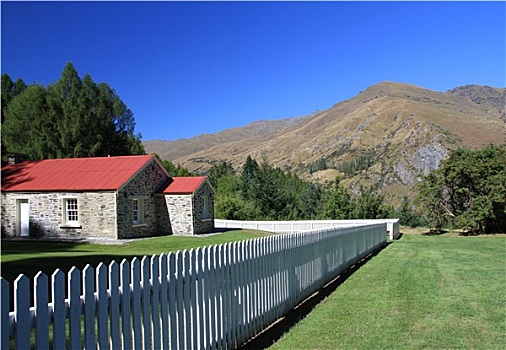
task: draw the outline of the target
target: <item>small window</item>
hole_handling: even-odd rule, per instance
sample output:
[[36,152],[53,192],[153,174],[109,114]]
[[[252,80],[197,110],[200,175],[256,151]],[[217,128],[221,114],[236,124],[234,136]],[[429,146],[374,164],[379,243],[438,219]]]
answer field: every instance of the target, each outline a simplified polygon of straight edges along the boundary
[[78,207],[78,202],[77,198],[67,198],[65,199],[64,200],[64,211],[65,224],[78,224],[79,222]]
[[202,214],[202,219],[204,220],[209,219],[208,210],[209,212],[209,199],[206,195],[204,198],[203,196]]
[[139,225],[143,223],[144,211],[143,204],[143,200],[141,199],[133,199],[132,202],[132,216],[133,224],[135,225]]

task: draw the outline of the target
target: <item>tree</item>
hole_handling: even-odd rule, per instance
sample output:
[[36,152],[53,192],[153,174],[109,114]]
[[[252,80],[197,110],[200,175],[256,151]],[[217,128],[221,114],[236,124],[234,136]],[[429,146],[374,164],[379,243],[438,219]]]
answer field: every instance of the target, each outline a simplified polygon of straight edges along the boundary
[[6,92],[2,91],[2,116],[5,120],[2,126],[2,136],[5,136],[5,148],[12,152],[23,152],[31,159],[139,154],[145,154],[140,135],[134,133],[135,121],[132,113],[113,90],[105,83],[95,84],[89,75],[85,75],[82,81],[72,63],[68,63],[57,81],[46,88],[40,85],[33,85],[23,88],[22,80],[13,85],[8,75],[2,76],[2,88],[6,87]]
[[423,226],[426,223],[420,215],[416,213],[408,196],[404,195],[401,201],[401,204],[397,211],[395,216],[399,218],[401,224],[406,226],[413,227]]
[[212,165],[208,173],[208,178],[212,186],[216,189],[218,188],[218,184],[220,179],[225,176],[235,175],[235,172],[231,164],[225,161],[221,160],[222,161],[214,162]]
[[440,172],[436,169],[431,172],[417,185],[418,195],[415,201],[422,209],[423,215],[428,224],[438,230],[442,230],[443,228],[448,226],[451,220],[449,213],[445,208],[444,196],[445,190]]
[[184,168],[179,165],[175,166],[170,160],[162,160],[160,156],[156,153],[151,154],[154,155],[166,170],[169,174],[171,176],[178,177],[193,176],[188,169]]
[[248,155],[246,160],[243,166],[241,174],[242,188],[242,193],[243,197],[247,200],[254,200],[257,194],[260,189],[260,179],[261,175],[260,172],[260,168],[256,160],[254,160]]
[[370,188],[363,189],[361,195],[357,197],[351,216],[356,219],[375,219],[388,218],[393,216],[393,207],[384,204],[384,195],[377,193],[372,187],[368,187]]
[[46,91],[41,85],[31,85],[25,89],[23,93],[15,97],[11,100],[5,113],[6,117],[2,127],[2,140],[9,151],[28,155],[33,159],[42,159],[44,153],[53,146],[47,142],[45,131],[52,127],[52,124],[48,122],[47,115]]
[[352,211],[353,205],[350,194],[349,194],[348,190],[340,185],[340,178],[336,177],[332,190],[327,193],[323,206],[322,210],[321,219],[338,220],[342,220],[349,219]]
[[[10,103],[12,99],[16,97],[24,91],[27,87],[23,80],[19,79],[14,83],[8,74],[3,73],[1,77],[1,117],[2,131],[5,120],[5,112],[9,103]],[[7,149],[4,143],[4,140],[2,136],[1,143],[1,152],[2,156],[6,154]]]
[[438,228],[446,224],[465,229],[473,233],[482,233],[503,232],[506,228],[506,145],[488,145],[482,149],[473,151],[459,148],[451,152],[449,156],[442,164],[439,169],[430,173],[419,185],[420,194],[418,200],[422,205],[430,223]]

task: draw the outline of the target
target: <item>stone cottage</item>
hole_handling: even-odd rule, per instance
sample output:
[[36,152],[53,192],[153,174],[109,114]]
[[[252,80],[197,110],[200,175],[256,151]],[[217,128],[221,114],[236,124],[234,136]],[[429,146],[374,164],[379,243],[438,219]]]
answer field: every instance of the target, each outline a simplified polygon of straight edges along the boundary
[[40,237],[45,236],[66,238],[95,237],[117,239],[173,234],[184,234],[191,235],[212,231],[214,227],[214,192],[206,177],[171,177],[157,159],[151,155],[134,156],[58,159],[35,161],[27,161],[2,167],[1,202],[1,222],[2,236]]

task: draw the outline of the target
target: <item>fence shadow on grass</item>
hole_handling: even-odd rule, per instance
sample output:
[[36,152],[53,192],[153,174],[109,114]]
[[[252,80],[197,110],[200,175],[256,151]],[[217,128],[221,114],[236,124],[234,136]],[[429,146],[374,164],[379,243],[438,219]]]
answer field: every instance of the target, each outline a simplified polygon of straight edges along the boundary
[[305,318],[317,305],[330,295],[355,272],[367,262],[393,242],[387,242],[387,243],[347,269],[317,292],[316,292],[297,306],[276,322],[256,336],[237,349],[242,350],[256,350],[265,349],[271,346],[280,339],[287,332],[301,320]]

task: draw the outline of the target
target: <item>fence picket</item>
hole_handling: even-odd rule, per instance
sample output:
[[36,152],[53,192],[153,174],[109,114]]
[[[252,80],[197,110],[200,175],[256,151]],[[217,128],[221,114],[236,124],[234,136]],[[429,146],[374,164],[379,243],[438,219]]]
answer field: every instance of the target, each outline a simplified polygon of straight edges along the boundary
[[82,279],[83,289],[84,299],[83,297],[84,305],[84,348],[88,350],[95,349],[95,315],[96,309],[95,286],[95,272],[93,267],[87,264],[83,270]]
[[151,300],[150,279],[150,260],[148,256],[144,256],[141,261],[141,294],[142,316],[142,334],[143,350],[151,350],[151,313],[150,304]]
[[192,347],[191,343],[192,339],[191,328],[192,330],[191,317],[191,296],[190,273],[190,265],[189,252],[185,249],[182,254],[183,260],[183,267],[182,271],[183,281],[183,295],[184,317],[184,330],[185,340],[184,338],[185,349],[191,349]]
[[[35,345],[36,349],[49,349],[49,319],[48,304],[49,300],[48,295],[48,276],[41,272],[38,272],[34,279],[34,294],[35,316]],[[6,305],[8,308],[8,299]],[[5,348],[2,344],[2,348]]]
[[108,309],[107,276],[107,268],[105,264],[101,263],[97,266],[96,273],[97,303],[97,323],[98,335],[97,341],[98,349],[107,349],[109,344],[108,329]]
[[132,301],[132,319],[133,341],[133,349],[141,349],[142,343],[142,333],[141,320],[142,316],[141,311],[141,272],[140,259],[134,258],[131,263],[131,279]]
[[235,272],[234,247],[235,247],[234,243],[229,243],[228,246],[229,248],[226,253],[229,264],[228,271],[229,289],[229,303],[230,307],[229,312],[229,348],[236,348],[236,327],[237,323],[235,318],[236,312],[236,303],[235,290],[236,286],[235,281]]
[[69,345],[71,349],[77,349],[81,348],[81,296],[80,298],[81,290],[81,272],[74,265],[69,272],[68,277],[68,286],[69,308]]
[[110,308],[109,312],[110,316],[110,349],[119,349],[121,336],[120,335],[120,306],[119,283],[119,267],[116,261],[112,261],[109,265],[109,287],[110,303],[109,301]]
[[159,262],[160,280],[159,279],[160,287],[160,301],[161,335],[161,343],[160,348],[167,349],[169,345],[169,325],[168,302],[168,266],[167,255],[162,253],[160,256]]
[[151,299],[151,308],[152,330],[152,336],[151,340],[152,348],[157,349],[161,349],[160,342],[160,296],[159,267],[159,258],[157,255],[153,255],[151,259],[151,292],[152,290]]
[[[1,296],[0,312],[1,312],[0,320],[2,327],[1,336],[0,334],[1,339],[1,343],[0,345],[3,350],[9,348],[10,336],[10,322],[9,318],[10,304],[10,294],[9,285],[8,281],[1,277],[0,278],[1,292],[0,296]],[[9,325],[9,329],[7,329],[7,325]]]
[[229,332],[229,327],[228,323],[230,319],[230,315],[229,313],[230,309],[229,302],[229,290],[228,286],[230,285],[228,279],[228,265],[226,259],[226,251],[228,248],[228,244],[220,245],[219,257],[220,269],[220,278],[221,282],[220,287],[221,308],[222,312],[221,322],[222,336],[221,335],[222,343],[222,349],[226,349],[230,348],[227,346],[229,339],[228,340]]
[[168,306],[169,310],[169,331],[170,349],[177,349],[177,324],[176,301],[176,270],[175,253],[169,253],[168,258],[168,294],[169,302]]
[[210,347],[212,350],[216,349],[216,342],[217,338],[216,329],[216,318],[217,314],[216,307],[216,275],[215,275],[217,267],[216,266],[216,245],[209,247],[209,258],[208,262],[209,274],[209,295],[210,317]]
[[198,334],[197,330],[199,326],[198,324],[197,307],[198,303],[197,298],[197,284],[196,279],[197,275],[196,266],[197,265],[196,258],[196,252],[193,248],[189,252],[189,257],[190,261],[189,265],[190,269],[190,283],[189,281],[190,289],[190,297],[191,303],[190,307],[191,311],[191,330],[192,328],[191,337],[191,348],[196,350],[198,342]]
[[120,265],[121,295],[121,312],[122,338],[122,350],[132,349],[132,338],[131,315],[131,271],[130,264],[127,259],[123,259]]
[[29,279],[23,275],[19,275],[14,282],[15,286],[14,301],[14,308],[16,324],[16,349],[26,349],[30,348],[30,334],[31,330],[30,323],[30,283]]
[[203,315],[202,322],[203,320],[203,325],[202,329],[204,333],[203,340],[204,338],[204,342],[202,345],[202,349],[209,350],[211,342],[210,331],[210,304],[209,300],[210,296],[209,287],[210,289],[209,278],[209,269],[208,265],[209,253],[209,247],[204,247],[202,250],[202,270],[203,274],[202,276],[203,280],[202,285],[203,296],[202,305]]
[[236,272],[237,282],[237,296],[238,300],[237,305],[238,306],[237,310],[238,330],[238,337],[237,341],[239,345],[244,343],[245,335],[245,329],[244,306],[245,301],[244,296],[244,274],[240,272],[244,271],[244,242],[238,242],[237,251],[237,268]]
[[251,240],[249,240],[244,242],[245,246],[245,269],[244,273],[245,277],[245,294],[246,298],[245,309],[247,331],[246,331],[248,335],[253,334],[252,321],[252,283],[251,260]]
[[197,342],[196,349],[203,349],[205,341],[204,335],[204,310],[203,306],[204,302],[203,291],[203,261],[202,250],[199,248],[197,248],[196,253],[196,287],[197,309],[197,326],[196,330],[197,336]]
[[66,347],[65,316],[65,287],[64,274],[61,270],[57,269],[52,276],[52,301],[53,311],[52,309],[53,317],[53,349],[61,349]]
[[183,259],[182,252],[178,251],[176,254],[176,302],[177,326],[178,334],[177,332],[178,349],[184,349],[185,332],[184,327],[184,316],[183,293]]

